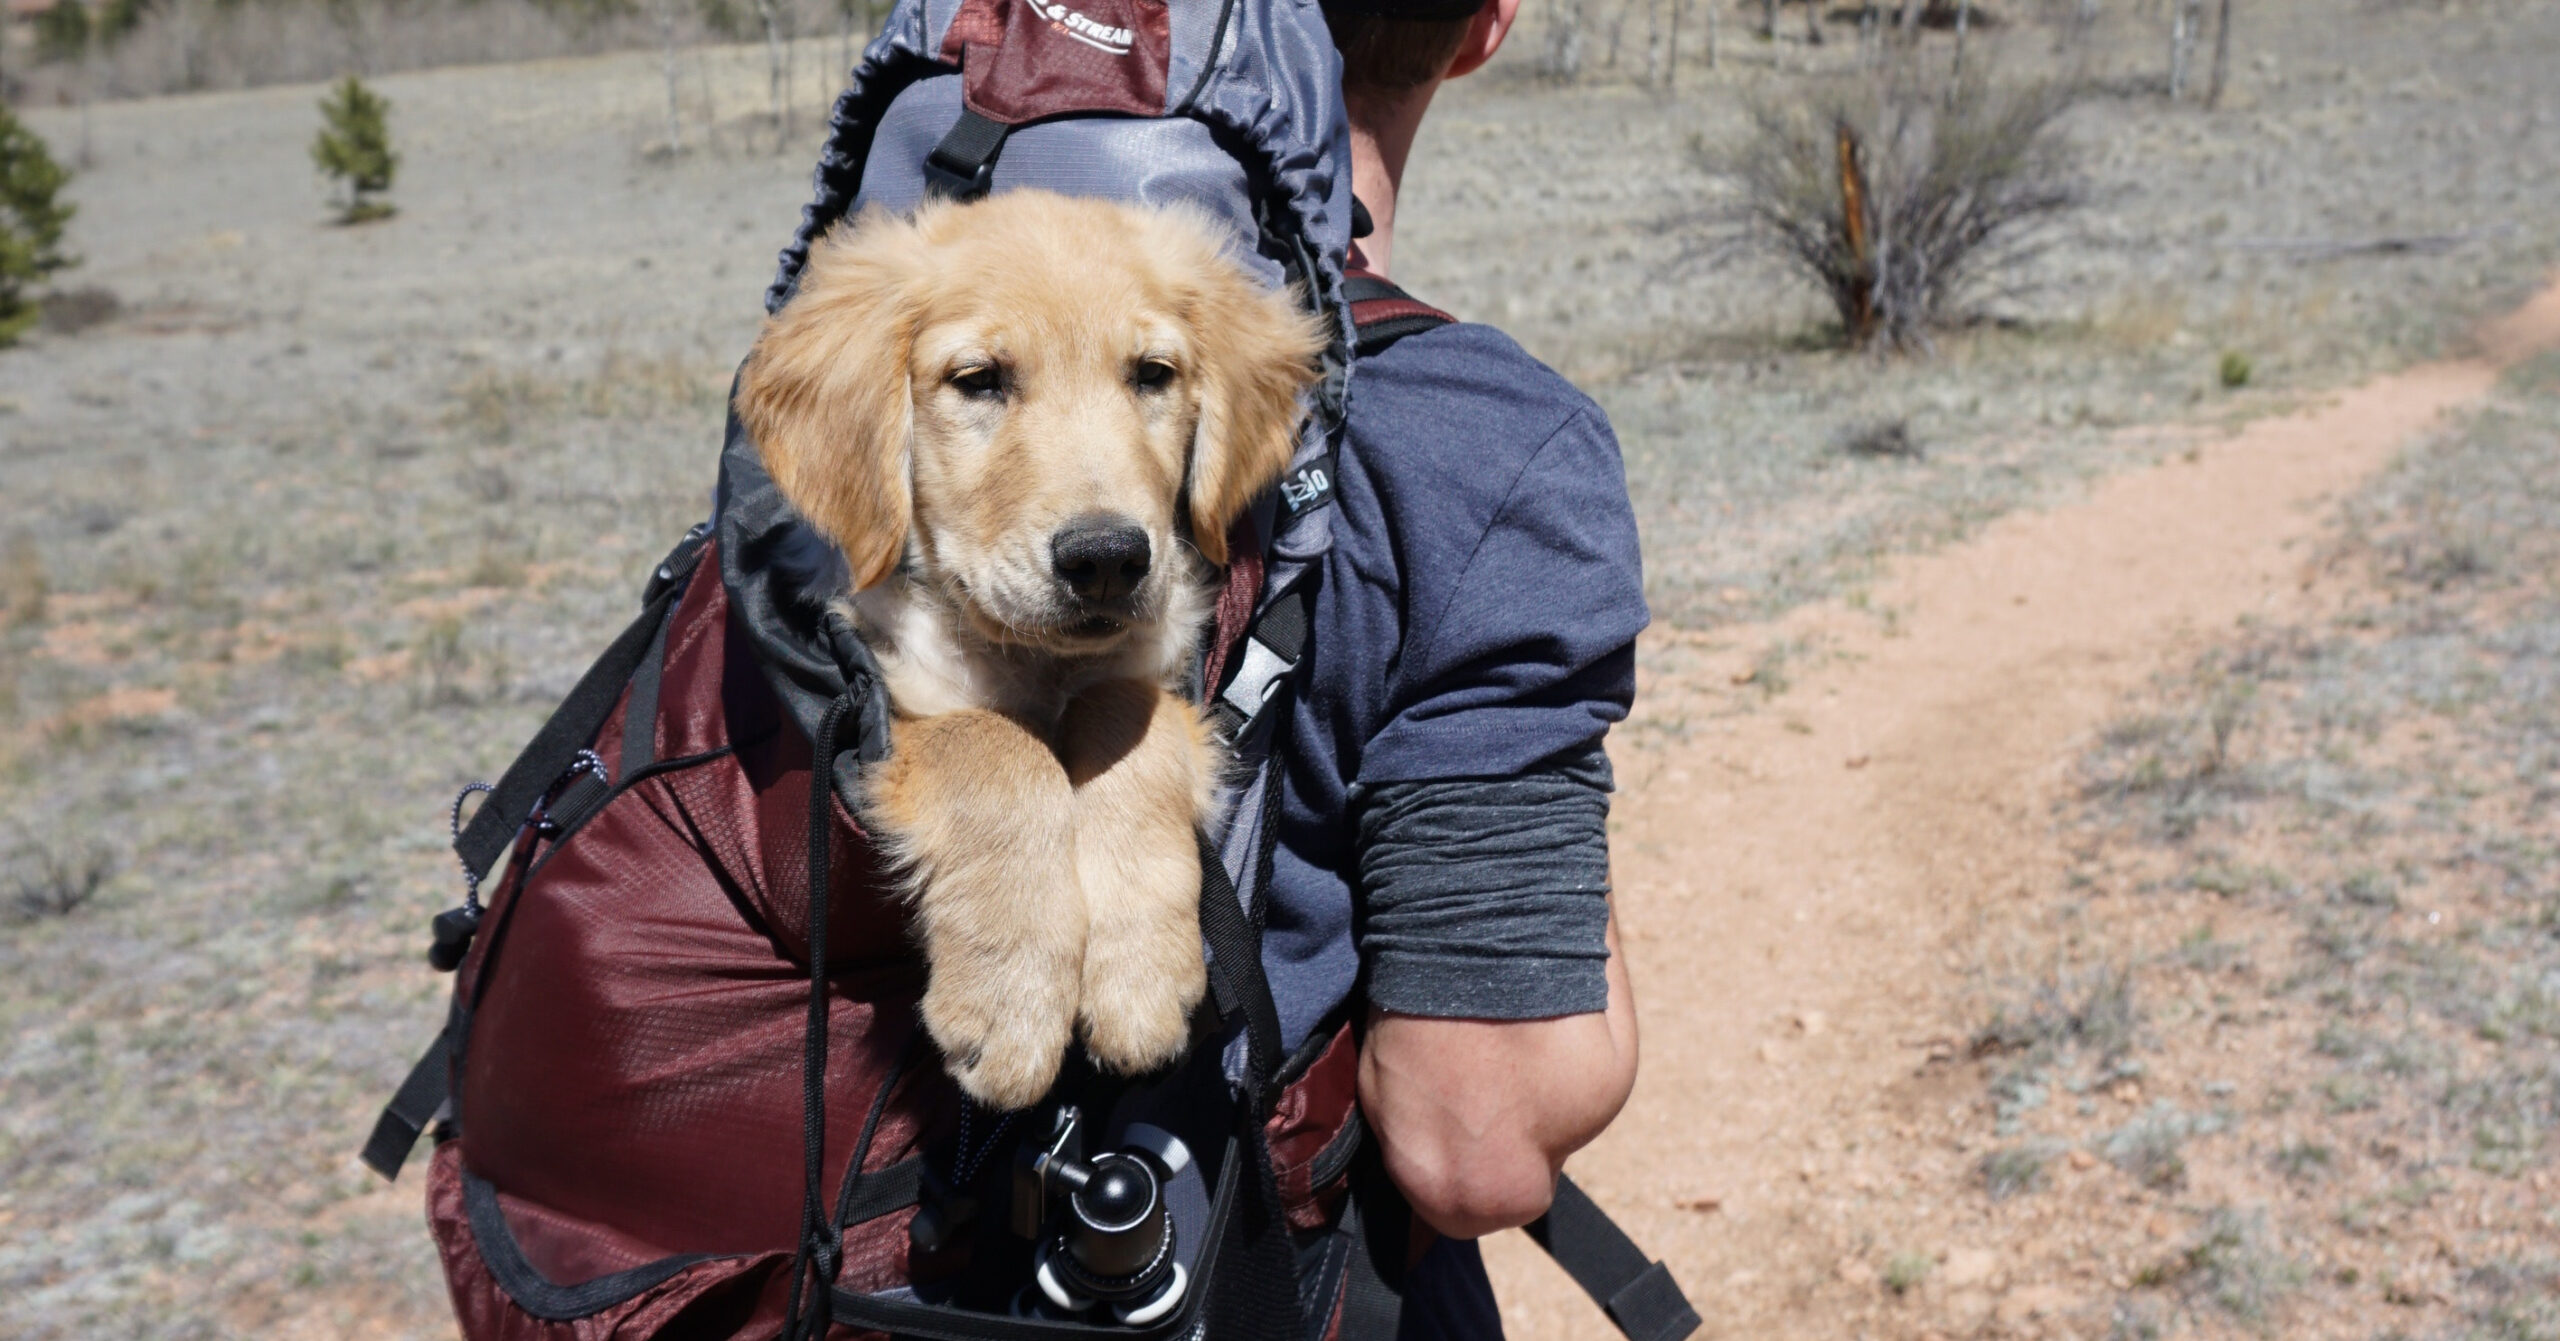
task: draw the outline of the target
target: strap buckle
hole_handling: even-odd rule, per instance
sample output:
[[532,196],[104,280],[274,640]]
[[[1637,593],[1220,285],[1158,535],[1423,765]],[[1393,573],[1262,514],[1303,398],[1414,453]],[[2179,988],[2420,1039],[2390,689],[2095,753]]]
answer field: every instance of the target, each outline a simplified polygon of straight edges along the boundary
[[965,106],[958,119],[923,160],[922,171],[929,193],[960,201],[974,200],[990,193],[994,166],[1012,127]]
[[1294,668],[1294,662],[1284,658],[1259,638],[1247,636],[1237,669],[1220,695],[1220,702],[1237,713],[1237,733],[1253,721]]
[[972,169],[966,164],[945,164],[938,151],[926,158],[921,166],[929,193],[959,201],[968,201],[983,197],[991,192],[994,166],[991,160],[979,162]]

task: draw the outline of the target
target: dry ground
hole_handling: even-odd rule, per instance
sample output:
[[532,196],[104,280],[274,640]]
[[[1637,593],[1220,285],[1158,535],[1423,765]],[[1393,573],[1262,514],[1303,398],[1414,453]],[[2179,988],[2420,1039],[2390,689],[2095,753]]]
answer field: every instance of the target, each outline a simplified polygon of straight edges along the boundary
[[[1432,300],[1505,325],[1591,386],[1623,429],[1664,630],[1645,645],[1648,705],[1621,739],[1623,894],[1646,1001],[1649,1063],[1636,1109],[1581,1167],[1683,1273],[1723,1335],[1915,1334],[2019,1314],[2027,1285],[2068,1287],[2065,1326],[2090,1336],[2179,1293],[2128,1240],[2183,1246],[2207,1220],[2054,1156],[2072,1222],[2112,1255],[2055,1275],[2009,1247],[2055,1214],[2032,1196],[1991,1205],[1978,1160],[1996,1147],[2092,1139],[2055,1125],[2075,1083],[2112,1129],[2163,1097],[2204,1116],[2220,1075],[2159,1095],[2023,1024],[1972,1043],[2036,972],[2085,969],[2050,950],[2078,851],[2156,845],[2150,829],[2066,839],[2105,818],[2052,812],[2119,694],[2206,645],[2263,587],[2247,557],[2318,520],[2283,508],[2314,485],[2342,492],[2422,422],[2344,412],[2361,456],[2269,466],[2224,435],[2374,374],[2446,353],[2560,261],[2546,220],[2560,204],[2560,13],[2516,0],[2480,5],[2245,4],[2234,103],[2211,117],[2126,84],[2077,115],[2095,199],[2040,297],[1918,362],[1882,365],[1828,351],[1806,302],[1749,268],[1685,268],[1682,219],[1715,199],[1686,144],[1735,123],[1735,100],[1847,52],[1728,42],[1729,66],[1666,95],[1614,82],[1550,89],[1516,60],[1450,92],[1420,148],[1401,277]],[[0,1273],[13,1335],[438,1335],[447,1324],[411,1188],[375,1189],[349,1154],[432,1017],[438,983],[416,965],[422,919],[453,896],[438,812],[455,784],[499,766],[625,615],[638,574],[704,506],[725,372],[751,335],[767,267],[805,192],[809,129],[781,156],[753,123],[760,58],[741,49],[706,59],[722,132],[709,148],[657,157],[660,87],[647,55],[385,78],[406,162],[392,222],[334,229],[305,159],[311,88],[99,105],[73,242],[125,315],[0,355],[0,494],[21,503],[0,530],[0,854],[31,879],[105,855],[113,871],[85,906],[0,927]],[[2054,566],[2107,552],[2018,550],[2033,520],[1883,581],[1879,558],[1941,542],[2196,446],[2202,454],[2085,496],[2100,535],[2142,542],[2107,599]],[[1594,1333],[1514,1243],[1496,1255],[1526,1335]],[[2193,553],[2167,543],[2182,490],[2221,480],[2259,490]],[[2311,262],[2260,243],[2408,233],[2457,236],[2438,251]],[[1850,460],[1839,438],[1881,418],[1907,419],[1930,454],[1920,463]],[[2193,930],[2192,909],[2109,896],[2128,948]],[[2449,405],[2489,378],[2436,365],[2408,384]],[[2370,1284],[2293,1294],[2322,1319],[2378,1297]],[[2259,383],[2227,395],[2211,379],[2223,348],[2251,352]],[[2365,1329],[2453,1327],[2469,1304],[2448,1303]],[[2007,39],[2022,65],[2049,60],[2047,41],[2022,22]],[[2374,1242],[2405,1250],[2424,1229],[2380,1220]],[[59,145],[78,132],[72,112],[30,118]]]
[[[1718,1335],[2132,1336],[2277,1328],[2284,1335],[2546,1336],[2559,1323],[2543,1130],[2560,1122],[2549,918],[2552,766],[2540,739],[2513,758],[2518,723],[2547,727],[2555,513],[2545,485],[2555,404],[2546,384],[2495,409],[2522,424],[2468,427],[2405,471],[2350,513],[2358,532],[2324,539],[2323,524],[2411,439],[2489,396],[2504,366],[2560,344],[2560,287],[2465,359],[2371,381],[2315,411],[2207,436],[2171,462],[2107,482],[2074,506],[1999,521],[1972,542],[1897,567],[1862,608],[1834,602],[1802,609],[1757,636],[1825,648],[1826,661],[1750,713],[1761,667],[1741,651],[1696,656],[1648,683],[1640,717],[1687,719],[1686,737],[1641,754],[1617,814],[1617,889],[1645,1032],[1645,1063],[1631,1110],[1574,1168],[1688,1283]],[[2232,738],[2243,694],[2286,677],[2275,653],[2387,615],[2396,634],[2463,632],[2432,681],[2292,654],[2363,697],[2361,719]],[[1606,1335],[1559,1274],[1510,1238],[1499,1255],[1523,1336]],[[2392,938],[2430,977],[2447,1029],[2410,1026],[2410,984],[2352,966]],[[2412,730],[2450,757],[2496,750],[2467,772],[2357,756]],[[2386,1124],[2361,1118],[2382,1101],[2370,1071],[2408,1078],[2409,1102]],[[2461,1328],[2514,1296],[2533,1308],[2531,1329]],[[2123,717],[2135,692],[2174,669],[2166,707]],[[2435,834],[2397,812],[2479,802]],[[2484,933],[2526,942],[2513,956],[2450,957]],[[2417,612],[2392,604],[2428,582],[2464,584]],[[2203,806],[2264,798],[2256,827]],[[2337,1181],[2316,1197],[2287,1196],[2304,1179]],[[2442,1215],[2395,1216],[2413,1195]],[[2496,563],[2504,583],[2465,582]]]

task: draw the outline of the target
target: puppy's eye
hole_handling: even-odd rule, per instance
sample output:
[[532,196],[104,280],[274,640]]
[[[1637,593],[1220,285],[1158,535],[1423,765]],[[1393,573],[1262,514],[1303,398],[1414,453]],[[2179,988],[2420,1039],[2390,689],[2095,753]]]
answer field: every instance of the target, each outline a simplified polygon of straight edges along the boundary
[[1000,369],[991,364],[969,365],[948,375],[947,383],[966,396],[973,399],[995,399],[1001,396],[1003,389],[1003,379]]
[[1157,392],[1167,389],[1178,376],[1178,369],[1170,361],[1157,358],[1147,358],[1136,362],[1129,377],[1132,385],[1141,392]]

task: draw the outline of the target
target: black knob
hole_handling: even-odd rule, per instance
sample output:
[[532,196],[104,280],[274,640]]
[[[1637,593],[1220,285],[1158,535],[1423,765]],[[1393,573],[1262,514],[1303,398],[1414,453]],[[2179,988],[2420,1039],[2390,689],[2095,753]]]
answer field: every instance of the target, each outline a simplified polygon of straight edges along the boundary
[[450,909],[434,917],[431,922],[432,943],[427,956],[430,964],[438,972],[453,972],[458,968],[470,947],[481,919],[480,908],[467,906]]
[[[1166,1256],[1169,1228],[1160,1183],[1155,1171],[1136,1156],[1114,1152],[1093,1160],[1088,1178],[1069,1195],[1070,1206],[1077,1223],[1066,1236],[1068,1252],[1088,1286],[1105,1295],[1151,1287]],[[1116,1284],[1119,1289],[1104,1288],[1106,1282]]]
[[1140,1163],[1124,1156],[1106,1155],[1096,1162],[1095,1174],[1071,1197],[1078,1219],[1089,1229],[1108,1232],[1131,1229],[1155,1209],[1158,1198],[1154,1178]]

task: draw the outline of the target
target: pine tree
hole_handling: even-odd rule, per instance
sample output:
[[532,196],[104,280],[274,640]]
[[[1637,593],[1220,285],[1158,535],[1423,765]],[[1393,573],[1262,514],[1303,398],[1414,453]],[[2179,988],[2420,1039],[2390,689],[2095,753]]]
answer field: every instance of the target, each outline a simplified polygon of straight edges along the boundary
[[59,249],[63,232],[76,207],[56,199],[68,175],[52,158],[42,140],[19,123],[5,105],[0,103],[0,345],[12,344],[38,317],[37,303],[27,292],[29,286],[77,262]]
[[387,122],[389,102],[349,74],[319,104],[325,124],[311,146],[312,159],[322,172],[341,183],[346,193],[341,206],[341,222],[353,224],[391,216],[394,207],[368,198],[391,188],[399,160],[391,146]]

